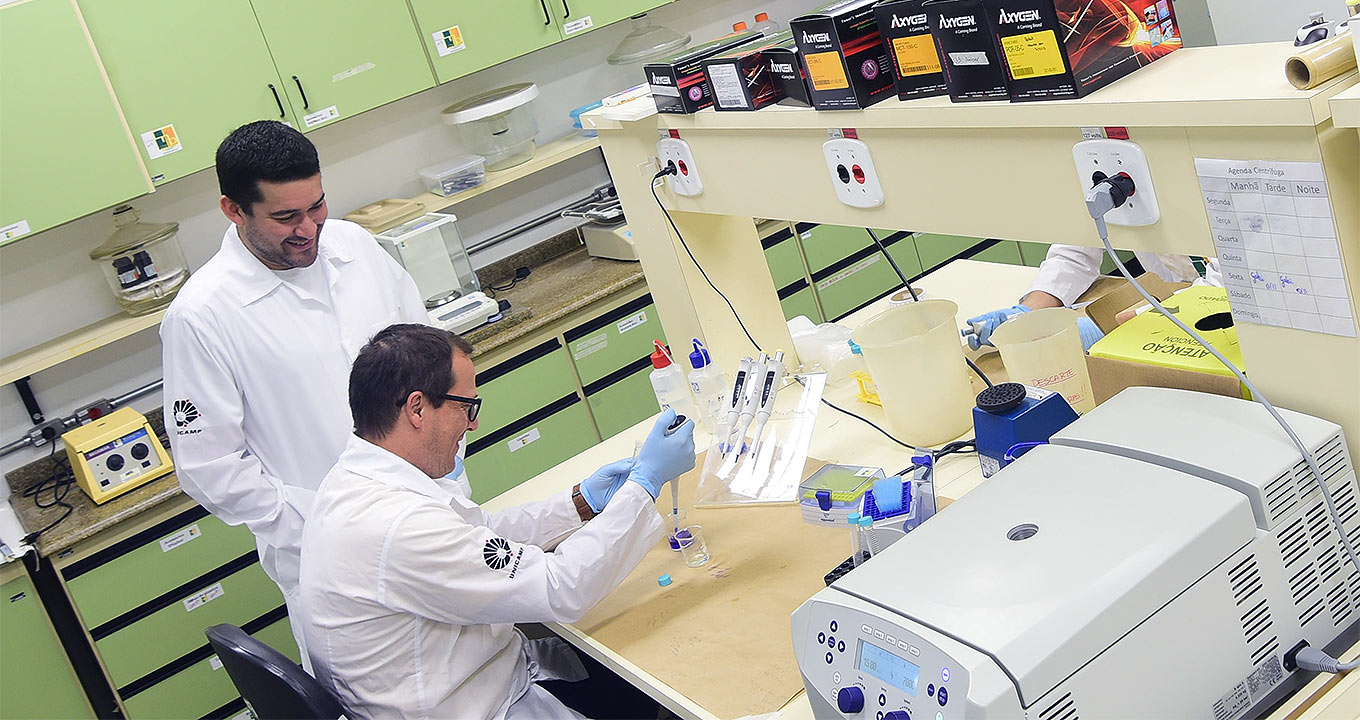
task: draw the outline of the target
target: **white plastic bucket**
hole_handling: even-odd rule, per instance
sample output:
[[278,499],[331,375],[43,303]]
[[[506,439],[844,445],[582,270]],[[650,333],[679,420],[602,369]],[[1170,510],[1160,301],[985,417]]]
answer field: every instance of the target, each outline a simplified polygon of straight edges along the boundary
[[1061,393],[1078,414],[1083,414],[1096,406],[1077,323],[1078,313],[1070,308],[1047,308],[1014,316],[991,333],[991,342],[999,349],[1010,380]]

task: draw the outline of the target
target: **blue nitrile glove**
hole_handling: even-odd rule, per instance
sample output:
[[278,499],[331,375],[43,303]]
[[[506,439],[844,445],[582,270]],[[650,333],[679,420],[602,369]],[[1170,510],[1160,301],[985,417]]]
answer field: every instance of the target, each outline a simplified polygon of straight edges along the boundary
[[627,479],[642,485],[655,498],[659,496],[662,486],[695,466],[694,422],[690,419],[670,434],[666,436],[666,430],[676,419],[675,409],[667,408],[660,415],[638,453],[635,465]]
[[1084,351],[1089,351],[1094,344],[1104,337],[1104,332],[1089,317],[1079,316],[1077,323],[1078,329]]
[[971,329],[964,331],[970,348],[977,350],[982,344],[993,345],[990,341],[991,334],[1004,322],[1019,314],[1030,312],[1031,308],[1018,304],[1010,308],[995,310],[966,320]]
[[594,512],[598,513],[602,511],[619,488],[626,482],[628,474],[633,466],[633,458],[628,458],[610,463],[600,468],[580,483],[580,493]]

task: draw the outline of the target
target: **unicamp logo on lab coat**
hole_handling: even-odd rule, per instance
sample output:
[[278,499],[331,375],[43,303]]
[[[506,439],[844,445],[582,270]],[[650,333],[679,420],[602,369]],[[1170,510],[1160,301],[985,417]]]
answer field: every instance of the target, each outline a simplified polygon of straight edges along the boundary
[[513,553],[510,543],[502,538],[496,537],[486,541],[483,551],[484,561],[487,566],[493,570],[501,570],[510,565],[513,559],[514,564],[509,571],[509,577],[514,578],[523,552],[522,548],[518,553]]
[[175,400],[172,406],[173,419],[177,428],[181,428],[176,432],[181,435],[188,434],[193,434],[199,432],[199,429],[184,429],[189,425],[196,421],[200,416],[199,412],[194,404],[190,401],[186,399]]

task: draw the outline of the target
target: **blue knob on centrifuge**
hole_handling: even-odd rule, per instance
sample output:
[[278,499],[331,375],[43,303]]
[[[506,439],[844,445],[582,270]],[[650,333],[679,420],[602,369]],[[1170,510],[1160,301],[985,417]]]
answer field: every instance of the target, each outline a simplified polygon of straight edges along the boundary
[[910,716],[908,712],[904,710],[895,710],[889,712],[884,715],[883,720],[910,720]]
[[841,712],[847,714],[859,713],[864,708],[864,697],[863,690],[857,686],[848,686],[840,689],[837,698],[838,707]]

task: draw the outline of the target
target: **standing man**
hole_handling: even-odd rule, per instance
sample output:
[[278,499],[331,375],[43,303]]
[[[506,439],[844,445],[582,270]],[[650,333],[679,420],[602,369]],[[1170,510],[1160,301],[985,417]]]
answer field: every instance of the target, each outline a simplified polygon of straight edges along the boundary
[[222,212],[231,222],[218,251],[181,289],[162,321],[164,409],[180,484],[185,492],[229,525],[245,524],[255,535],[262,566],[283,591],[303,657],[297,597],[301,533],[317,485],[342,452],[351,429],[345,393],[350,366],[356,354],[375,332],[395,322],[429,322],[412,278],[360,226],[341,220],[329,220],[316,149],[301,133],[277,121],[259,121],[238,128],[223,141],[215,154]]
[[665,410],[635,457],[606,465],[571,489],[493,514],[482,509],[448,478],[463,433],[476,428],[480,406],[469,344],[450,332],[423,325],[396,325],[379,332],[355,359],[348,384],[355,433],[320,487],[302,541],[301,597],[306,611],[305,637],[318,678],[336,690],[350,718],[578,718],[537,681],[580,678],[564,675],[574,657],[563,657],[562,642],[526,641],[513,623],[577,622],[628,575],[661,537],[662,522],[654,501],[664,485],[696,465],[692,420],[671,431],[676,412]]

